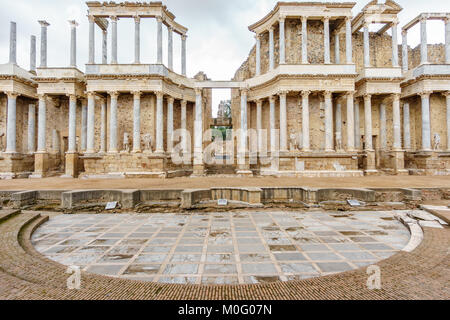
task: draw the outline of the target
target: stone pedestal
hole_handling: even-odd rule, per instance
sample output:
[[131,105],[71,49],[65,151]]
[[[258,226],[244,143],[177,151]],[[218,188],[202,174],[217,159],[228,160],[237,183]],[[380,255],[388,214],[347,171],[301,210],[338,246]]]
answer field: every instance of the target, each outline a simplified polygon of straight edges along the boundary
[[191,176],[192,177],[200,177],[205,176],[205,168],[203,164],[194,164],[193,167],[193,172]]
[[376,169],[376,162],[375,151],[371,150],[367,150],[365,151],[364,160],[364,174],[367,176],[373,175],[377,175],[378,173],[378,171]]
[[393,162],[393,169],[395,174],[398,175],[409,175],[408,170],[405,170],[405,162],[404,158],[405,152],[403,151],[394,151],[392,152]]
[[61,177],[64,178],[76,178],[78,175],[78,154],[76,153],[66,153],[65,160],[65,174]]
[[0,153],[0,179],[5,179],[26,178],[32,173],[33,169],[34,158],[33,155],[27,154],[26,155],[17,153]]
[[34,173],[29,177],[32,178],[43,178],[48,173],[49,165],[49,154],[47,153],[43,153],[39,152],[35,154]]

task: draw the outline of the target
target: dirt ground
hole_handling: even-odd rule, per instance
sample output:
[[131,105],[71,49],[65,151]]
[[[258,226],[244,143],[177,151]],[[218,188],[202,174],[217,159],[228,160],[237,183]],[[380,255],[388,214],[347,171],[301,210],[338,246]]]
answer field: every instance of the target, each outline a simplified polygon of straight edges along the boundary
[[215,187],[289,187],[293,186],[300,187],[327,188],[327,187],[342,188],[373,188],[377,187],[422,188],[431,188],[435,187],[446,188],[450,188],[450,176],[375,176],[371,177],[335,178],[295,178],[285,177],[281,178],[271,177],[236,178],[237,177],[215,177],[193,178],[188,177],[168,179],[89,179],[85,180],[79,179],[63,179],[58,177],[39,179],[0,180],[0,190],[69,190],[92,189],[191,189]]

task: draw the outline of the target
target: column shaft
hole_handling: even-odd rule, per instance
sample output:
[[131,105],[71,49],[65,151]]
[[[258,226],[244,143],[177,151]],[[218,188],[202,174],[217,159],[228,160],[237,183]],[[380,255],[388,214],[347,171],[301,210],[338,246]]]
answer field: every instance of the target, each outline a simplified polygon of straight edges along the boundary
[[365,24],[364,27],[364,50],[364,65],[366,68],[370,67],[371,63],[370,62],[370,43],[369,32],[369,28],[368,24]]
[[35,142],[36,114],[35,105],[30,103],[28,113],[28,152],[33,154],[36,150],[35,146]]
[[102,100],[101,105],[101,121],[100,140],[100,152],[105,154],[106,150],[106,146],[107,142],[106,140],[107,134],[106,135],[107,127],[106,129],[107,123],[107,111],[106,100]]
[[141,133],[140,126],[141,122],[140,118],[141,114],[141,104],[140,106],[141,93],[139,92],[133,92],[134,99],[133,110],[133,152],[141,152]]
[[[341,148],[342,148],[342,108],[341,103],[336,103],[335,118],[335,133],[336,145],[336,149]],[[341,145],[338,144],[339,140]]]
[[7,137],[6,150],[7,153],[17,153],[16,145],[17,117],[17,94],[12,93],[8,93],[8,101],[7,124],[7,132],[6,139]]
[[430,151],[431,149],[431,136],[430,113],[430,92],[426,92],[421,94],[421,101],[422,123],[422,150],[426,151]]
[[41,26],[41,48],[40,53],[41,51],[40,59],[41,57],[41,62],[40,67],[43,68],[47,68],[47,28],[49,25],[47,22],[43,21],[39,21],[39,22]]
[[135,64],[140,64],[140,16],[139,18],[138,16],[134,18],[135,22]]
[[302,143],[303,151],[307,152],[310,151],[310,119],[309,102],[309,98],[310,92],[308,91],[303,91],[302,94],[302,137],[303,141]]
[[346,19],[346,62],[347,64],[351,64],[353,63],[352,44],[352,35],[351,22],[351,18],[349,17],[347,18]]
[[354,119],[355,121],[354,108],[354,97],[353,93],[347,93],[347,104],[346,102],[347,108],[347,151],[351,152],[355,150],[355,126]]
[[334,150],[333,141],[333,116],[332,97],[332,93],[327,91],[324,95],[325,101],[324,100],[325,106],[325,150],[326,152],[330,152]]
[[108,42],[107,40],[108,34],[107,30],[103,30],[102,35],[102,64],[107,64],[107,48]]
[[358,98],[355,102],[354,107],[354,118],[355,118],[354,122],[354,126],[355,132],[354,130],[355,140],[355,147],[357,150],[361,149],[361,142],[360,123],[360,112],[359,101]]
[[240,112],[240,121],[241,131],[240,138],[239,153],[244,156],[247,149],[247,128],[248,130],[247,121],[247,92],[244,88],[244,90],[241,90]]
[[187,138],[186,125],[187,111],[186,113],[187,102],[186,100],[182,100],[181,103],[181,119],[182,139],[182,149],[183,153],[187,152]]
[[181,53],[182,59],[182,64],[181,62],[182,68],[182,75],[185,76],[186,76],[186,39],[187,39],[186,35],[183,35],[182,38],[182,55]]
[[111,17],[112,29],[112,44],[111,53],[112,57],[111,58],[111,64],[116,64],[118,63],[117,54],[118,39],[117,36],[117,26],[118,18],[116,17]]
[[392,27],[392,65],[393,67],[397,67],[399,66],[398,53],[398,42],[397,35],[398,37],[397,27],[397,23],[394,23]]
[[279,47],[280,52],[279,63],[281,64],[285,64],[285,56],[286,58],[285,51],[285,22],[284,18],[282,19],[280,19],[279,24]]
[[325,18],[324,21],[324,63],[326,64],[330,64],[330,42],[329,23],[329,18]]
[[163,64],[163,51],[162,44],[163,46],[162,33],[162,19],[159,17],[157,17],[157,64]]
[[425,19],[421,19],[420,23],[421,29],[421,64],[425,64],[428,63],[428,53],[427,34],[427,20]]
[[272,96],[269,98],[270,106],[270,116],[269,120],[270,124],[270,142],[271,152],[276,152],[276,145],[277,147],[276,138],[275,118],[275,98],[276,97]]
[[262,153],[263,149],[262,132],[262,100],[257,100],[256,105],[256,127],[257,131],[258,147],[258,152]]
[[335,35],[335,64],[340,64],[340,40],[339,33],[336,32]]
[[72,20],[74,21],[70,21],[71,29],[71,42],[70,61],[70,66],[76,68],[77,66],[77,38],[76,27],[79,25],[75,22],[77,21]]
[[171,70],[173,70],[173,30],[170,26],[170,28],[168,28],[168,68]]
[[257,76],[261,74],[261,53],[260,55],[261,48],[260,37],[258,33],[255,37],[256,39],[256,74]]
[[308,62],[308,44],[307,25],[307,17],[302,17],[302,64],[307,64]]
[[447,150],[450,151],[450,92],[448,92],[445,94],[446,100],[446,115],[447,133]]
[[95,64],[95,20],[93,16],[89,16],[89,57],[88,64]]
[[44,96],[39,96],[39,100],[38,119],[38,149],[37,151],[41,153],[45,153],[47,152],[46,143],[46,97]]
[[95,95],[91,92],[89,93],[88,94],[88,100],[87,121],[87,148],[86,152],[89,153],[95,153]]
[[68,153],[75,153],[76,151],[76,110],[77,100],[76,96],[70,94],[69,99],[69,127],[68,148]]
[[408,32],[404,31],[402,33],[402,68],[403,72],[407,72],[409,68],[408,61],[408,50],[407,37],[407,33]]
[[9,63],[13,64],[17,64],[17,27],[15,22],[10,22],[10,46],[9,59]]
[[174,125],[173,118],[174,98],[170,97],[168,98],[167,111],[167,152],[172,152],[173,148],[173,131]]
[[280,94],[279,92],[280,102],[280,151],[288,151],[287,144],[287,110],[286,105],[287,93],[285,92],[281,92]]
[[371,151],[373,150],[373,146],[372,139],[373,141],[372,132],[372,116],[371,99],[371,95],[365,95],[364,98],[365,123],[365,130],[364,134],[365,138],[365,150],[367,151]]
[[163,136],[163,98],[164,96],[162,92],[157,92],[156,94],[157,98],[156,113],[156,153],[164,153]]
[[203,150],[202,146],[203,136],[203,130],[202,95],[202,89],[196,89],[195,117],[194,128],[194,165],[203,165]]
[[400,108],[400,95],[398,94],[394,94],[393,97],[393,130],[394,138],[393,149],[396,150],[401,150],[402,146],[401,145],[401,129]]
[[388,149],[387,148],[387,144],[386,127],[386,107],[384,103],[381,103],[379,107],[380,113],[380,123],[379,132],[381,149],[384,150]]
[[35,72],[36,70],[36,38],[33,34],[30,39],[30,71]]
[[274,69],[274,30],[272,26],[270,29],[269,27],[269,69],[270,71]]
[[409,103],[404,103],[403,108],[403,135],[404,145],[404,149],[409,150],[411,149],[411,145],[410,126],[410,110]]
[[109,93],[110,97],[110,121],[109,128],[110,134],[109,151],[110,153],[114,153],[118,152],[117,136],[118,134],[117,112],[118,106],[118,93],[114,92],[110,92],[112,93]]
[[447,18],[445,21],[445,50],[446,64],[450,64],[450,18]]

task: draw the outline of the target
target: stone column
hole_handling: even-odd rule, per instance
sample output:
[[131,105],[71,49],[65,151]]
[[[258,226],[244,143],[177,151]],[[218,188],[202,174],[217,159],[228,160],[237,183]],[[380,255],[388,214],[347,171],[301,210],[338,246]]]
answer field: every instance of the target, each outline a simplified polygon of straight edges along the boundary
[[382,103],[381,102],[379,112],[380,110],[380,125],[379,132],[380,140],[381,150],[385,151],[387,149],[387,145],[386,126],[386,107],[384,103]]
[[81,151],[86,151],[87,143],[87,108],[86,101],[84,100],[82,100],[82,112],[81,117],[82,115],[81,122]]
[[70,59],[70,67],[72,67],[76,68],[77,66],[77,41],[76,27],[77,29],[78,23],[74,20],[70,20],[69,23],[71,27],[71,40]]
[[304,16],[301,18],[302,22],[302,64],[308,64],[308,45],[307,26],[307,18],[308,17]]
[[31,72],[35,72],[36,70],[36,38],[33,34],[30,39],[30,70]]
[[255,35],[256,43],[256,76],[260,75],[261,73],[261,56],[260,52],[261,50],[261,46],[260,35],[258,34]]
[[118,107],[118,96],[119,96],[118,92],[109,92],[110,98],[110,120],[109,129],[110,133],[109,148],[109,153],[117,153],[118,151],[118,142],[117,138],[118,132],[117,111]]
[[167,153],[171,153],[173,149],[173,127],[174,129],[173,115],[174,99],[173,97],[169,97],[167,101],[168,101],[167,108]]
[[349,91],[346,95],[347,100],[346,104],[347,108],[346,110],[347,116],[347,152],[351,152],[355,151],[355,126],[354,119],[355,121],[354,108],[354,93]]
[[182,69],[182,75],[185,76],[186,76],[186,41],[187,37],[186,35],[182,35],[181,40],[182,38],[182,55],[181,53],[182,59],[181,67]]
[[69,127],[68,148],[68,153],[74,153],[77,151],[76,148],[76,115],[77,97],[74,95],[68,95],[69,97]]
[[393,97],[393,131],[394,137],[393,148],[395,151],[399,151],[402,149],[401,142],[401,129],[400,108],[400,94],[394,94]]
[[368,95],[364,95],[364,100],[365,122],[365,130],[364,134],[365,138],[365,150],[368,151],[373,151],[372,134],[372,116],[371,99],[371,95],[366,94]]
[[111,16],[110,18],[112,26],[112,37],[111,60],[111,64],[118,64],[117,53],[118,40],[117,35],[117,26],[118,18],[115,16]]
[[100,152],[102,153],[106,153],[106,149],[107,139],[106,141],[107,133],[106,135],[107,127],[107,112],[106,99],[102,99],[101,102],[101,122],[100,141]]
[[43,68],[47,68],[47,28],[50,24],[48,22],[44,21],[39,21],[39,23],[41,26],[41,48],[40,52],[41,52],[40,56],[41,60],[40,67]]
[[33,153],[36,151],[35,144],[35,134],[36,120],[35,107],[34,103],[29,105],[28,116],[28,153]]
[[277,145],[276,142],[275,114],[275,98],[274,96],[270,96],[269,98],[270,108],[270,115],[269,119],[270,125],[270,140],[271,152],[273,152],[278,151],[275,149]]
[[135,64],[140,64],[140,19],[139,15],[134,17],[135,25]]
[[335,64],[340,64],[340,39],[339,34],[337,31],[335,34]]
[[181,103],[181,119],[182,139],[182,150],[183,154],[187,152],[187,142],[186,125],[187,111],[186,113],[187,102],[186,100],[182,100]]
[[430,151],[432,150],[431,145],[431,135],[430,112],[430,98],[431,92],[422,92],[424,93],[420,93],[421,99],[422,122],[422,150],[425,151]]
[[398,52],[398,42],[397,35],[398,37],[397,27],[398,23],[396,22],[394,22],[392,26],[392,66],[395,67],[399,67]]
[[351,17],[346,17],[346,62],[347,64],[351,64],[353,63],[352,44],[352,36],[351,21]]
[[15,22],[10,22],[10,43],[9,62],[11,64],[17,64],[17,27]]
[[334,151],[333,140],[333,117],[332,96],[332,92],[328,91],[325,91],[324,95],[325,111],[325,150],[326,152],[330,152]]
[[407,32],[408,31],[404,30],[402,32],[402,68],[403,72],[407,72],[409,68],[408,61],[408,46],[407,41],[408,43],[407,36]]
[[202,98],[202,89],[196,87],[195,91],[196,95],[195,111],[194,134],[194,165],[200,166],[203,165],[203,150],[202,146],[203,136],[203,131]]
[[132,151],[133,153],[137,153],[141,152],[141,132],[140,128],[141,120],[140,121],[141,113],[141,108],[140,104],[141,92],[137,91],[133,91],[135,92],[132,92],[134,100],[133,109],[133,147]]
[[163,64],[163,51],[162,44],[163,46],[162,33],[162,18],[160,17],[155,18],[157,19],[157,64]]
[[368,68],[371,66],[370,59],[370,44],[369,27],[369,23],[365,22],[364,25],[364,34],[363,38],[364,54],[364,67]]
[[164,96],[163,92],[156,92],[157,101],[156,112],[156,148],[155,152],[159,154],[163,154],[164,152],[163,137],[163,103]]
[[448,16],[445,20],[445,50],[446,64],[450,64],[450,19]]
[[88,64],[95,64],[95,18],[94,16],[90,16],[88,17],[89,21],[89,57]]
[[354,109],[354,126],[355,132],[354,130],[355,140],[355,147],[357,150],[361,149],[361,142],[360,123],[360,115],[359,100],[357,99],[355,100]]
[[247,89],[241,89],[240,92],[241,101],[240,102],[240,127],[241,131],[240,138],[239,153],[241,157],[244,156],[245,158],[245,154],[247,150],[247,131],[248,127],[247,122]]
[[450,151],[450,91],[447,91],[444,95],[446,98],[446,115],[447,133],[447,151]]
[[410,110],[409,103],[404,103],[403,108],[403,135],[404,145],[404,149],[409,150],[411,149],[411,145],[410,126]]
[[330,64],[330,42],[329,23],[329,17],[324,17],[324,61],[325,64]]
[[423,17],[420,21],[421,39],[421,64],[427,64],[428,62],[428,53],[427,34],[427,19]]
[[258,151],[260,154],[263,150],[263,143],[262,138],[263,140],[262,131],[262,100],[260,99],[259,98],[256,102],[256,127],[257,131],[258,147]]
[[287,108],[286,104],[287,92],[282,90],[279,94],[280,100],[280,151],[286,152],[288,151],[287,144]]
[[173,29],[174,28],[170,27],[168,29],[168,68],[173,71]]
[[95,94],[92,92],[88,92],[87,95],[88,95],[87,124],[87,148],[86,153],[90,154],[95,153]]
[[16,93],[7,92],[8,99],[7,122],[7,128],[6,139],[7,137],[6,146],[6,153],[16,153],[17,151],[16,146],[16,142],[17,118],[17,100],[18,94]]
[[279,64],[285,64],[285,56],[286,58],[285,49],[285,17],[281,16],[279,22],[279,54],[280,52],[279,60]]
[[309,101],[309,96],[311,92],[309,91],[303,91],[301,92],[302,98],[302,137],[303,141],[302,145],[304,153],[305,152],[309,152],[310,150],[310,122]]
[[270,71],[274,69],[274,29],[275,28],[271,27],[269,29],[269,69]]
[[108,43],[107,39],[108,35],[108,31],[107,30],[103,30],[102,33],[102,64],[107,64],[107,47]]
[[[341,151],[343,142],[342,141],[342,109],[341,104],[339,101],[337,104],[336,102],[335,119],[335,129],[336,149]],[[337,141],[340,140],[341,142],[341,149],[337,149],[339,148]]]
[[38,147],[37,152],[41,153],[45,153],[47,152],[46,141],[46,96],[44,95],[39,95],[38,121]]

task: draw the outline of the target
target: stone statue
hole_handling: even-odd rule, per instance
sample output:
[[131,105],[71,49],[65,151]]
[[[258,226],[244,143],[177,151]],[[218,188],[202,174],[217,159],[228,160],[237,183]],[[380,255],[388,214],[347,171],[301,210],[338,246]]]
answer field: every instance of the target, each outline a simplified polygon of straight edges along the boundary
[[294,133],[291,133],[290,136],[290,151],[296,151],[300,150],[299,139],[298,140],[298,135]]
[[143,137],[143,141],[145,146],[144,147],[144,151],[150,152],[154,151],[152,149],[152,135],[150,134],[145,134]]
[[440,140],[440,135],[437,133],[434,134],[433,145],[433,149],[435,150],[439,150],[440,146],[441,138]]
[[336,136],[336,150],[342,150],[342,138],[341,134],[337,133]]
[[126,131],[124,134],[123,143],[124,150],[125,152],[129,152],[130,150],[129,135]]

